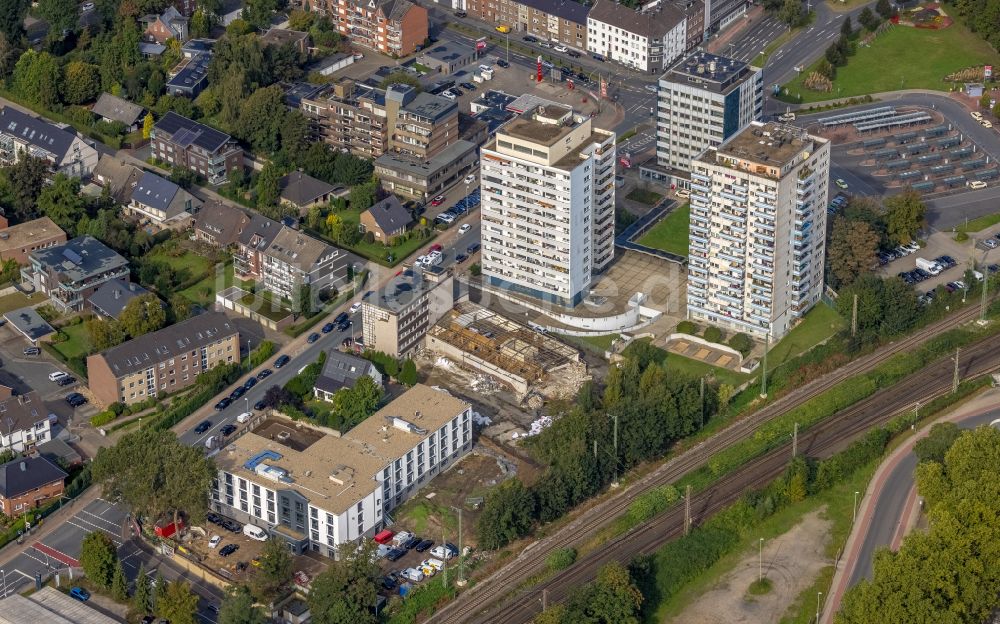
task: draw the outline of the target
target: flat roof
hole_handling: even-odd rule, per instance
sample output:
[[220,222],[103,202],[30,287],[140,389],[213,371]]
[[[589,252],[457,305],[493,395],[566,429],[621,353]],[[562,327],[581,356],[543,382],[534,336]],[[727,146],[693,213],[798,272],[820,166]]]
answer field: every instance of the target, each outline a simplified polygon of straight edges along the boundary
[[[461,412],[470,407],[469,403],[455,397],[444,391],[422,384],[416,384],[405,392],[345,434],[345,438],[357,440],[387,458],[393,460],[401,457],[429,435],[429,433],[443,426]],[[413,430],[402,429],[394,425],[393,419],[401,419],[427,433],[421,433]]]
[[725,93],[742,83],[742,79],[749,74],[749,64],[741,61],[703,51],[696,51],[680,61],[664,74],[661,79],[666,81],[684,85],[693,86],[718,93]]
[[753,122],[742,131],[731,138],[714,150],[705,151],[700,158],[705,162],[718,163],[718,156],[729,157],[775,167],[782,167],[790,162],[804,150],[814,145],[816,141],[801,128],[772,122],[765,123]]
[[571,132],[576,124],[570,125],[547,123],[538,121],[529,116],[525,115],[512,120],[501,129],[500,134],[505,134],[541,145],[552,146]]
[[0,601],[0,624],[23,624],[30,623],[61,624],[116,624],[120,621],[107,616],[84,603],[74,599],[52,587],[47,586],[27,597],[17,594],[13,594]]
[[35,342],[45,336],[55,332],[55,330],[31,307],[26,307],[5,313],[4,318],[23,335],[31,342]]
[[423,273],[429,269],[420,269],[407,268],[387,282],[384,287],[378,290],[375,298],[371,304],[394,313],[398,313],[422,295],[440,285],[442,281],[437,281],[425,279]]
[[34,246],[38,241],[47,240],[60,235],[65,237],[65,233],[47,215],[36,219],[11,226],[0,231],[0,250],[16,249]]
[[477,144],[464,140],[458,140],[428,160],[419,160],[391,152],[384,154],[375,160],[376,165],[385,167],[396,171],[400,171],[423,178],[429,178],[459,158],[477,148]]

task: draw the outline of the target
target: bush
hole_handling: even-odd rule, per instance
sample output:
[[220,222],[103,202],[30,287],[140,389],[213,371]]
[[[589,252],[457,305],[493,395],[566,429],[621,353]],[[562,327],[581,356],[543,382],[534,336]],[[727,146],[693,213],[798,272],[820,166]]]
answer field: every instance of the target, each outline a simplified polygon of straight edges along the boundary
[[710,326],[705,329],[703,336],[707,341],[716,343],[720,343],[724,336],[722,330],[714,326]]
[[730,338],[728,345],[745,356],[748,355],[755,345],[753,341],[746,333],[739,333]]
[[677,333],[682,333],[692,335],[696,335],[700,328],[694,322],[685,320],[680,322],[677,327],[676,330]]
[[569,567],[575,562],[577,555],[576,549],[569,547],[565,547],[554,551],[547,557],[547,566],[550,570],[555,571],[562,570]]
[[91,417],[90,422],[93,427],[100,427],[113,421],[118,416],[113,410],[109,409],[101,412]]

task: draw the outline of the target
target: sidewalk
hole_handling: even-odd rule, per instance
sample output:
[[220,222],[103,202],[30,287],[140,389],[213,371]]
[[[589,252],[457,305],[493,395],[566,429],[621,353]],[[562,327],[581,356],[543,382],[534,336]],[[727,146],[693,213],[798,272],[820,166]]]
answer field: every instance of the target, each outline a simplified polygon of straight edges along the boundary
[[750,28],[754,22],[760,20],[765,11],[762,5],[753,5],[750,10],[746,13],[743,20],[738,24],[732,26],[723,31],[719,36],[713,39],[704,46],[707,51],[714,54],[719,54],[720,51],[724,51],[730,42],[736,39]]
[[[858,518],[844,546],[844,555],[837,565],[828,598],[825,602],[820,624],[829,624],[833,621],[857,562],[858,553],[873,519],[887,479],[897,466],[912,450],[916,442],[927,435],[933,425],[942,422],[960,422],[996,409],[1000,400],[1000,390],[990,390],[927,424],[892,452],[876,469],[858,509]],[[912,486],[901,518],[890,545],[893,550],[897,550],[903,538],[917,523],[921,509],[915,486]]]

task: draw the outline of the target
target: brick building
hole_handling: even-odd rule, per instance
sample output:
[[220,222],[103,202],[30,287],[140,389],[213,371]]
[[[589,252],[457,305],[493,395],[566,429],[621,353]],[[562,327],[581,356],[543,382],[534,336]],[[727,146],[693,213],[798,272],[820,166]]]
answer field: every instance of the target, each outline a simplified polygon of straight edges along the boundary
[[373,49],[390,56],[406,56],[416,51],[429,36],[428,10],[407,0],[321,0],[312,5],[314,11],[327,15],[340,32],[354,44]]
[[515,32],[533,35],[543,40],[560,43],[581,50],[587,50],[587,19],[589,7],[573,0],[467,0],[467,10],[470,15],[492,24],[508,26]]
[[28,510],[38,508],[61,497],[64,491],[64,483],[67,473],[44,457],[24,457],[0,465],[0,508],[6,516],[18,516]]
[[210,184],[221,184],[226,182],[230,171],[244,168],[244,152],[234,139],[228,135],[170,111],[155,124],[151,136],[152,153],[154,157],[171,165],[186,168],[207,179]]
[[47,215],[39,218],[12,226],[0,229],[0,261],[15,260],[18,264],[23,265],[28,263],[28,254],[34,251],[51,247],[65,243],[67,239],[66,234]]

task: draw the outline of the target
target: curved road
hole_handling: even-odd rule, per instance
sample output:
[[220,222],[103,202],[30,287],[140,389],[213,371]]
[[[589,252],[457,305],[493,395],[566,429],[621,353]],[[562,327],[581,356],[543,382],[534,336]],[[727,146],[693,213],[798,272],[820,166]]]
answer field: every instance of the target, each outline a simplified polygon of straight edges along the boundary
[[[918,502],[914,481],[917,459],[912,450],[916,442],[927,435],[933,423],[928,425],[891,454],[878,469],[866,494],[858,509],[858,520],[845,547],[846,555],[834,578],[831,599],[825,607],[821,622],[831,622],[845,591],[862,580],[871,578],[873,557],[877,549],[886,546],[896,549],[907,529]],[[973,402],[937,419],[935,423],[949,421],[957,423],[963,430],[994,422],[1000,417],[1000,392],[994,390],[980,397]]]

